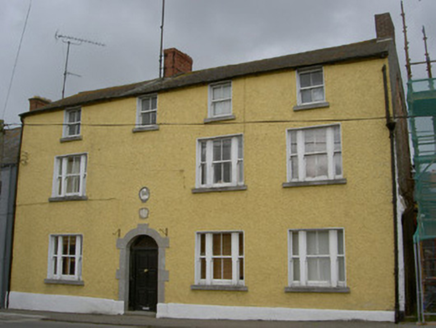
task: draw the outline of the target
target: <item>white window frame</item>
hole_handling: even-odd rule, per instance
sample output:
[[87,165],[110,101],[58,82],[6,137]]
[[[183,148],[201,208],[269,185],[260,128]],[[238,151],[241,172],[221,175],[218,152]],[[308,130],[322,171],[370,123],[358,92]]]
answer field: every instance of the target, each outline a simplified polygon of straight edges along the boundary
[[[75,107],[73,108],[65,109],[64,114],[63,137],[66,138],[78,137],[81,133],[81,115],[82,117],[81,111],[82,111],[80,107]],[[78,112],[79,114],[79,120],[74,121],[70,121],[70,115],[68,115],[72,112]],[[77,133],[70,133],[70,127],[72,126],[76,126],[75,131]]]
[[[208,117],[210,118],[214,118],[227,117],[232,115],[232,81],[225,81],[221,82],[212,84],[209,85],[209,93],[208,97],[209,101],[208,112]],[[228,86],[230,87],[230,96],[217,99],[213,99],[213,92],[214,88],[218,88]],[[216,115],[214,114],[214,110],[215,104],[219,103],[223,103],[221,102],[228,102],[231,104],[229,105],[230,109],[228,113],[224,113],[220,115]]]
[[[196,182],[196,188],[217,188],[221,187],[244,186],[244,159],[243,134],[238,134],[236,135],[219,136],[210,138],[205,138],[197,139]],[[231,139],[231,159],[227,162],[231,163],[231,181],[227,182],[213,183],[214,176],[214,171],[213,146],[213,142],[217,140],[224,140],[227,139]],[[202,144],[206,143],[206,156],[205,161],[202,161]],[[206,179],[205,183],[202,182],[203,164],[206,168]],[[242,148],[239,152],[239,147],[240,143]]]
[[[49,237],[48,266],[47,278],[55,280],[63,280],[78,281],[82,280],[82,259],[83,237],[81,234],[51,234]],[[67,254],[63,254],[63,238],[75,237],[76,239],[75,252],[74,256],[70,256]],[[74,257],[74,274],[62,274],[63,262],[67,257]],[[57,246],[57,250],[55,250],[56,238],[58,241]]]
[[[312,126],[308,127],[287,129],[287,182],[293,182],[335,180],[343,178],[342,142],[342,131],[341,124],[339,124]],[[321,153],[325,153],[327,156],[327,175],[315,177],[314,178],[306,176],[306,155],[315,154],[318,152],[306,153],[305,150],[305,131],[312,129],[319,129],[321,128],[326,129],[326,151]],[[296,131],[297,135],[297,152],[296,154],[291,151],[292,143],[292,131]],[[341,173],[336,175],[335,159],[335,154],[340,154],[341,163]],[[293,157],[297,158],[298,164],[298,173],[296,178],[293,178],[292,165],[292,159]],[[340,145],[339,150],[334,150],[335,142],[334,128],[339,128],[339,141]]]
[[[196,232],[195,269],[195,283],[198,285],[214,285],[218,286],[221,285],[244,286],[245,282],[245,239],[243,231],[213,231],[209,232]],[[213,234],[231,234],[231,256],[227,256],[232,259],[232,279],[213,279]],[[204,258],[206,262],[206,275],[205,279],[201,279],[201,258]],[[201,256],[201,235],[205,235],[205,255]],[[239,236],[241,235],[243,239],[243,254],[239,255]],[[240,258],[244,261],[243,266],[244,278],[240,280]],[[220,258],[224,256],[216,256]]]
[[[340,287],[346,287],[346,264],[345,241],[345,232],[343,228],[326,228],[324,229],[291,229],[288,233],[288,283],[290,287],[329,287],[333,288]],[[317,256],[318,257],[328,257],[330,260],[330,282],[318,281],[309,281],[308,276],[308,265],[307,258],[311,256],[307,256],[307,232],[315,232],[317,231],[328,231],[329,235],[329,255]],[[293,234],[294,232],[298,233],[298,256],[293,254]],[[294,259],[299,259],[299,280],[294,280]],[[338,231],[342,231],[342,248],[343,254],[340,254],[338,250]],[[344,279],[339,281],[339,259],[343,258],[343,271]]]
[[[55,197],[82,196],[85,196],[86,185],[87,167],[87,153],[82,153],[80,154],[73,154],[58,156],[55,157],[52,196]],[[80,166],[78,174],[67,174],[67,167],[68,159],[73,157],[80,158]],[[74,176],[79,176],[79,190],[76,192],[67,192],[67,179]]]
[[[142,96],[137,98],[137,107],[136,126],[137,128],[146,127],[153,127],[157,125],[157,117],[158,99],[158,95],[156,94],[150,94],[152,95],[148,95]],[[155,115],[155,121],[149,124],[143,124],[142,121],[142,114],[152,114],[154,113]],[[146,110],[142,110],[142,104],[145,99],[149,99],[150,103],[150,108]],[[156,99],[156,107],[154,108],[151,107],[153,97],[154,98]]]
[[[325,102],[325,85],[324,72],[323,67],[315,67],[311,68],[301,69],[297,70],[297,85],[298,105],[307,105],[321,103]],[[314,72],[318,72],[320,71],[322,75],[322,84],[313,85],[305,87],[302,87],[301,84],[300,79],[302,74],[309,74]],[[305,90],[311,90],[321,88],[322,86],[323,95],[323,99],[317,101],[303,102],[302,95],[302,91]]]

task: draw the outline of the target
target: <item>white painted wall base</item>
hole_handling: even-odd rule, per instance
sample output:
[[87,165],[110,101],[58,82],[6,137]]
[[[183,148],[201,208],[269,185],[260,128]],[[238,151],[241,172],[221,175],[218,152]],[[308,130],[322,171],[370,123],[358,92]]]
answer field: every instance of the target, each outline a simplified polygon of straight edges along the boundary
[[9,295],[9,308],[14,309],[57,312],[80,313],[118,314],[124,314],[124,302],[107,299],[60,295],[52,295],[28,293],[16,292],[11,291]]
[[203,319],[252,320],[283,321],[338,321],[357,320],[387,322],[394,322],[394,311],[360,311],[338,310],[302,309],[278,308],[252,307],[230,306],[217,306],[203,305],[183,304],[170,303],[166,304],[158,304],[157,311],[157,318]]

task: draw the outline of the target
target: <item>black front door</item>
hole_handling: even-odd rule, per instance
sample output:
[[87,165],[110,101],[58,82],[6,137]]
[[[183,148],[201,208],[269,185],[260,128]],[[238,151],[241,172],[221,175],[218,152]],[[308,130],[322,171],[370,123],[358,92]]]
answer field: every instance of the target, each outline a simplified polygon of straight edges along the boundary
[[[131,253],[131,262],[130,293],[130,301],[129,303],[131,310],[142,311],[156,311],[157,299],[158,261],[158,251],[157,246],[153,240],[150,237],[144,236],[132,246]],[[143,240],[145,239],[150,239],[152,240]]]

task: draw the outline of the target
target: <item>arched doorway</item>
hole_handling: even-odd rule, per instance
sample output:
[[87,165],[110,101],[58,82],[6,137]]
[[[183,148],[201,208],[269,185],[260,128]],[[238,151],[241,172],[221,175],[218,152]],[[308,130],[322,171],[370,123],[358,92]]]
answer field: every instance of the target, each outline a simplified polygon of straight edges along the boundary
[[117,238],[116,246],[120,251],[119,268],[116,273],[116,277],[119,281],[119,288],[118,299],[124,303],[124,311],[128,311],[131,307],[129,303],[130,298],[131,280],[130,282],[132,261],[132,245],[137,242],[140,243],[139,238],[146,236],[150,237],[158,245],[158,261],[157,304],[165,303],[165,282],[169,280],[169,273],[165,268],[165,258],[166,250],[169,246],[169,239],[167,236],[163,237],[156,230],[149,228],[149,224],[138,224],[137,227],[129,231],[121,238]]
[[136,238],[131,245],[130,250],[130,266],[129,289],[129,310],[138,311],[156,311],[158,299],[158,246],[155,240],[151,236],[143,235]]

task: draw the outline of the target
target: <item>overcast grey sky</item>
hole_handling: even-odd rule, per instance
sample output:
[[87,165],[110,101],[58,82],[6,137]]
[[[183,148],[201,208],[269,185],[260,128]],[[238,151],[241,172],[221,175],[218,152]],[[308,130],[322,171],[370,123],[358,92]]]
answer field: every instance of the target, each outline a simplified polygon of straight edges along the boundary
[[[6,123],[20,123],[19,114],[28,110],[28,99],[36,95],[54,100],[61,98],[64,67],[67,45],[60,40],[55,39],[55,33],[105,43],[105,47],[86,44],[71,46],[68,71],[82,77],[69,75],[66,86],[66,97],[80,92],[158,78],[158,73],[162,0],[0,0],[0,110]],[[390,12],[396,28],[397,50],[403,67],[405,62],[400,0],[166,0],[165,19],[164,48],[176,47],[193,58],[195,70],[238,63],[344,44],[375,38],[374,14]],[[424,49],[421,29],[425,24],[431,57],[436,60],[436,0],[404,0],[412,61],[424,61]],[[5,107],[8,90],[29,4],[31,8],[8,101]],[[414,68],[414,78],[426,78],[425,67]],[[403,80],[408,78],[403,68]]]

